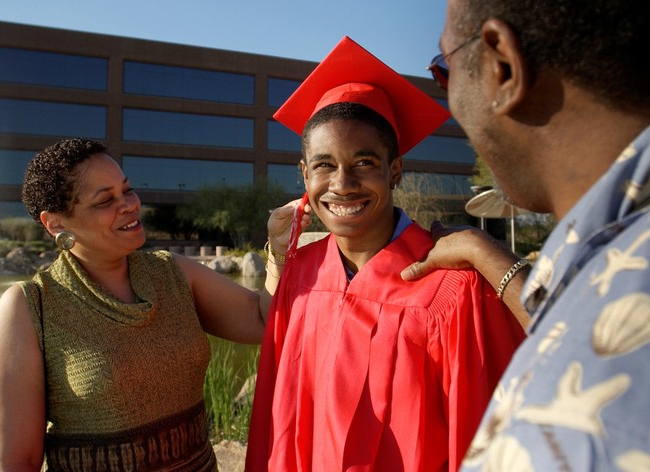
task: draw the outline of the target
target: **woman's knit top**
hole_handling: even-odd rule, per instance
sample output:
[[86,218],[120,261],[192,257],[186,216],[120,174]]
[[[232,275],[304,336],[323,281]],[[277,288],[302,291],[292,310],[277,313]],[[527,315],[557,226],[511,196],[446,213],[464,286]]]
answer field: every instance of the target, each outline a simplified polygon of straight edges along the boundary
[[199,471],[216,470],[216,460],[209,441],[203,398],[203,382],[210,356],[209,342],[199,323],[192,296],[184,276],[170,254],[163,251],[149,253],[137,251],[128,257],[130,280],[137,299],[133,304],[123,303],[92,281],[76,259],[64,251],[49,269],[39,273],[29,282],[22,283],[45,360],[47,430],[45,447],[49,470],[101,470],[112,471],[135,470],[170,470]]

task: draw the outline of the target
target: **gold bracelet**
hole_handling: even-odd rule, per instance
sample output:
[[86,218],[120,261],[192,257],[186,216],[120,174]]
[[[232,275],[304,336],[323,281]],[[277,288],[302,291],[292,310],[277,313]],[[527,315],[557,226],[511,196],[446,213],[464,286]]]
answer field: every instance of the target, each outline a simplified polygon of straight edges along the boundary
[[274,261],[278,263],[283,264],[286,262],[286,255],[279,253],[273,249],[273,248],[270,244],[270,240],[267,240],[266,244],[265,242],[264,250],[267,256],[267,260],[269,257],[269,255],[273,256]]
[[530,263],[525,259],[520,259],[508,270],[502,279],[498,288],[497,293],[497,298],[502,299],[503,294],[507,286],[515,275],[525,266]]
[[[267,264],[266,268],[265,269],[267,274],[273,277],[273,278],[280,279],[281,275],[281,270],[276,272],[280,272],[278,273],[274,273],[273,269],[272,271],[269,265]],[[274,265],[278,266],[276,264],[272,264]]]

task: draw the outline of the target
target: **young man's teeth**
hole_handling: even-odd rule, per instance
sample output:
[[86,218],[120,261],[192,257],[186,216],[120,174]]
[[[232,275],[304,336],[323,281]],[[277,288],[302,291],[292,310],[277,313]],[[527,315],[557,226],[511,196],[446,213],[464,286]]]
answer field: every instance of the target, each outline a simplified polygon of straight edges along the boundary
[[137,220],[129,224],[122,227],[121,229],[129,229],[134,227],[138,225],[138,221]]
[[354,214],[358,212],[363,208],[364,204],[359,204],[352,206],[343,206],[331,204],[329,206],[330,211],[331,211],[338,216],[348,216]]

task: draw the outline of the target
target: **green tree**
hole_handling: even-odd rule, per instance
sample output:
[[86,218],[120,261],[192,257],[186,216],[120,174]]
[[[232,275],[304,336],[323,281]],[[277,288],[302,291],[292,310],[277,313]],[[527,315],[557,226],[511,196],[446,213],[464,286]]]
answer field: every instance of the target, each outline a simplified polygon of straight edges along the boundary
[[556,225],[556,220],[552,214],[547,214],[531,213],[517,217],[517,228],[516,237],[521,251],[525,254],[534,251],[540,250],[543,244]]
[[217,187],[203,187],[198,190],[190,201],[177,207],[176,215],[178,219],[193,226],[199,230],[213,230],[218,229],[229,234],[236,247],[244,247],[248,245],[261,246],[267,237],[267,223],[270,210],[287,202],[289,197],[279,185],[271,183],[266,180],[261,180],[252,185],[236,187],[223,186]]
[[489,167],[482,157],[477,154],[474,169],[474,174],[471,179],[471,183],[475,186],[494,186],[494,180],[493,175]]
[[181,221],[176,215],[176,209],[177,205],[171,204],[149,205],[143,213],[143,221],[149,235],[160,233],[167,234],[172,239],[182,238],[185,239],[191,239],[191,235],[195,229],[184,221]]

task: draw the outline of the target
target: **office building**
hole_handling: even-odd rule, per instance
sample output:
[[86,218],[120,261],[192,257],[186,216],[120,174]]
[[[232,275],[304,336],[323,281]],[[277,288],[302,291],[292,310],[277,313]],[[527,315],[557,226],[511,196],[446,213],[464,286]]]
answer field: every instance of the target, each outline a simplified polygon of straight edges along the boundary
[[[0,22],[0,217],[26,214],[20,202],[20,187],[26,163],[36,152],[63,137],[81,136],[103,141],[121,165],[145,205],[181,203],[201,185],[237,185],[250,184],[263,177],[281,185],[292,195],[301,195],[303,187],[297,164],[300,157],[300,138],[272,119],[273,113],[315,67],[317,63],[261,55],[136,39]],[[469,178],[473,172],[474,154],[459,126],[451,120],[404,157],[405,172],[425,173],[439,187],[440,199],[448,213],[463,213],[463,205],[471,196]],[[446,105],[445,96],[430,79],[406,76],[416,86]]]

